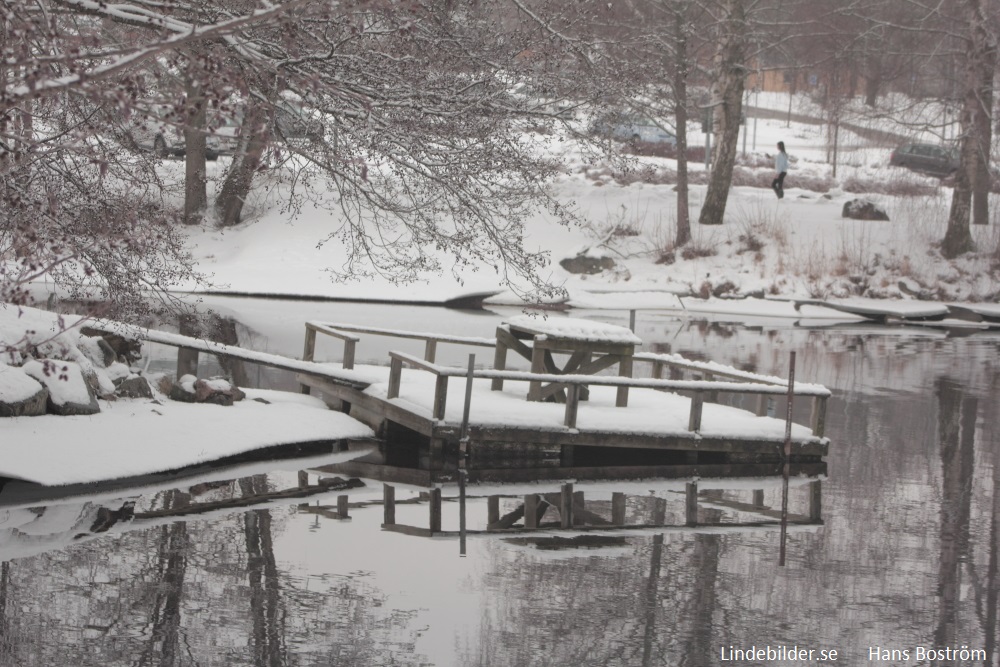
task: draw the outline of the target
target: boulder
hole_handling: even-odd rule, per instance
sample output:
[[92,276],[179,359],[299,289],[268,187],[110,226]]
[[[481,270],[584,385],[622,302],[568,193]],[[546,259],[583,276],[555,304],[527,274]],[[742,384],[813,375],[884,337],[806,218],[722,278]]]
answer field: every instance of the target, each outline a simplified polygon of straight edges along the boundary
[[22,366],[24,372],[42,384],[49,392],[47,407],[50,413],[60,415],[89,415],[99,413],[100,409],[95,391],[87,380],[80,365],[74,362],[47,359],[42,361],[32,360]]
[[245,393],[235,386],[227,379],[218,377],[206,379],[198,379],[191,375],[185,375],[170,387],[168,395],[172,400],[194,403],[205,403],[228,406],[245,398]]
[[48,391],[43,385],[25,373],[22,369],[0,364],[0,417],[37,416],[45,414],[47,405]]
[[245,399],[245,393],[224,378],[212,378],[207,380],[199,379],[194,384],[196,402],[230,406],[235,402]]
[[123,359],[128,363],[138,361],[141,356],[141,342],[134,340],[130,340],[116,334],[105,333],[85,326],[80,329],[80,333],[84,336],[96,337],[102,339],[114,354],[116,359]]
[[577,255],[577,256],[564,259],[560,261],[560,266],[568,272],[575,274],[597,274],[615,268],[615,261],[609,257],[592,257],[584,255]]
[[153,394],[152,390],[146,378],[138,375],[133,375],[123,379],[118,383],[114,393],[121,398],[152,398]]
[[851,219],[881,221],[889,221],[889,216],[879,205],[872,201],[867,199],[855,199],[845,203],[842,212],[842,217]]

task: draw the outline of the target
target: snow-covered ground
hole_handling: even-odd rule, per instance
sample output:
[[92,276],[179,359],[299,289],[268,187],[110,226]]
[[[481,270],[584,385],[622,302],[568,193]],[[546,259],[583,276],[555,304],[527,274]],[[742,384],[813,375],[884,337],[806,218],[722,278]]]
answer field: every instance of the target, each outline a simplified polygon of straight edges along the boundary
[[[705,193],[703,164],[694,163],[690,202],[693,242],[684,249],[675,249],[676,195],[672,176],[675,160],[642,156],[624,168],[614,160],[588,159],[576,143],[554,136],[544,137],[546,150],[561,154],[568,168],[551,186],[554,197],[575,209],[581,224],[567,228],[541,213],[531,220],[526,231],[526,246],[549,252],[548,280],[565,289],[569,305],[600,308],[607,293],[643,293],[642,307],[677,308],[671,294],[732,297],[752,294],[783,298],[914,298],[972,302],[995,301],[1000,291],[1000,277],[992,268],[992,255],[1000,240],[996,224],[972,229],[979,251],[952,261],[943,260],[935,249],[945,232],[952,191],[942,181],[887,165],[892,147],[840,130],[836,178],[830,163],[830,138],[824,125],[751,117],[745,126],[737,181],[730,194],[724,225],[703,227],[696,222]],[[342,223],[336,213],[306,205],[295,215],[280,207],[281,174],[275,174],[270,189],[249,202],[250,215],[240,226],[222,231],[207,224],[190,232],[198,267],[212,277],[208,291],[395,301],[442,302],[469,294],[499,292],[492,303],[522,303],[518,290],[510,291],[493,270],[446,269],[442,275],[425,274],[417,284],[401,285],[377,278],[339,283],[331,280],[326,269],[341,266],[346,258],[335,243],[318,244]],[[779,201],[768,187],[776,142],[786,143],[792,163],[786,182],[786,197]],[[843,219],[843,204],[856,198],[870,198],[888,213],[890,222]],[[558,262],[577,255],[614,260],[614,267],[595,275],[570,274]],[[866,126],[934,140],[887,115],[865,120]],[[756,104],[778,110],[788,107],[786,95],[761,95]],[[805,97],[795,99],[808,112],[820,114]],[[166,163],[166,171],[182,176],[181,163]],[[215,179],[226,164],[224,159],[213,165]],[[697,146],[705,136],[692,132],[690,143]],[[991,207],[996,211],[1000,201],[995,195]],[[623,307],[616,296],[612,307]]]

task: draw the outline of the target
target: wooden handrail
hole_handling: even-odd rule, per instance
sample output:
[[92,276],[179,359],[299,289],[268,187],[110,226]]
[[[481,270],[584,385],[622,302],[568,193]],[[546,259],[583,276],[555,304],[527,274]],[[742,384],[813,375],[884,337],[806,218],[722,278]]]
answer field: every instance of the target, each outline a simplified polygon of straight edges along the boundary
[[[700,432],[703,406],[709,396],[722,392],[742,394],[783,396],[787,394],[787,388],[774,384],[761,384],[712,381],[696,381],[631,378],[618,376],[564,375],[483,369],[474,371],[473,377],[481,379],[499,379],[524,382],[539,381],[569,385],[564,423],[567,428],[575,428],[579,399],[579,386],[586,385],[680,390],[693,392],[689,417],[689,431]],[[438,365],[403,352],[390,351],[389,399],[398,397],[403,364],[435,374],[437,378],[435,390],[433,414],[435,419],[444,419],[448,377],[466,377],[467,371],[458,368]],[[825,423],[826,400],[831,394],[825,387],[807,385],[801,388],[794,387],[794,395],[812,398],[812,413],[810,417],[810,425],[815,435],[822,437]]]

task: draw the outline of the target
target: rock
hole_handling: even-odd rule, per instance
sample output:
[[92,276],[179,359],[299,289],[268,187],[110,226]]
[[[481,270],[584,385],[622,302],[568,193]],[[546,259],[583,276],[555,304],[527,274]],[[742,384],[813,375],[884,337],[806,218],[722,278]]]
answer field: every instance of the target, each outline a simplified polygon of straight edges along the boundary
[[198,403],[205,403],[228,406],[245,398],[245,393],[225,378],[198,379],[191,375],[185,375],[177,383],[173,383],[167,392],[170,399],[183,402]]
[[116,359],[123,359],[128,363],[138,361],[141,356],[141,345],[140,341],[130,340],[115,334],[106,333],[87,327],[82,327],[79,332],[84,336],[96,337],[102,339],[114,353]]
[[224,378],[212,378],[207,380],[197,380],[194,384],[196,402],[230,406],[235,402],[245,399],[245,393]]
[[889,221],[889,217],[886,212],[873,201],[865,199],[855,199],[845,203],[842,212],[842,217],[846,218],[863,220],[884,221]]
[[47,409],[50,413],[60,415],[89,415],[99,413],[100,409],[95,391],[87,379],[80,365],[74,362],[58,360],[31,360],[22,367],[24,372],[42,384],[48,391]]
[[146,378],[138,375],[134,375],[124,379],[120,382],[115,390],[115,395],[121,398],[152,398],[153,394],[152,390]]
[[78,347],[85,357],[91,361],[96,367],[105,368],[109,366],[117,360],[117,356],[115,352],[107,342],[103,338],[95,337],[81,336],[78,342]]
[[25,373],[19,368],[0,364],[0,417],[38,416],[46,413],[48,390],[40,383]]
[[597,274],[614,268],[615,264],[614,260],[608,257],[591,257],[583,255],[577,255],[577,256],[560,260],[560,266],[568,272],[575,274]]

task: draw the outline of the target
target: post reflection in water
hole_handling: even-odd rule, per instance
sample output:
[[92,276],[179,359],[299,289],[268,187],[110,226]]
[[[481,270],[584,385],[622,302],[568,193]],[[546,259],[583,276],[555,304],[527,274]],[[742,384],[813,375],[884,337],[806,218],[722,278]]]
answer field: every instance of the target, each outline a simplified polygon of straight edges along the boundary
[[[826,469],[812,478],[793,475],[789,509],[803,520],[788,533],[788,567],[778,568],[781,477],[728,480],[698,478],[574,484],[567,501],[559,484],[468,488],[468,558],[457,557],[458,506],[455,489],[443,487],[439,507],[427,489],[396,485],[392,521],[386,521],[382,480],[351,486],[327,473],[275,464],[275,472],[232,480],[219,476],[153,490],[105,492],[19,502],[12,482],[0,490],[0,665],[393,665],[717,666],[721,648],[782,645],[839,651],[839,664],[865,664],[870,647],[911,650],[919,646],[981,648],[983,657],[957,664],[997,665],[1000,534],[1000,445],[993,416],[1000,412],[998,339],[989,334],[957,339],[935,334],[705,326],[664,321],[640,321],[640,335],[690,357],[711,349],[714,360],[781,376],[789,348],[798,350],[797,375],[835,390],[826,414],[831,447]],[[697,484],[693,527],[687,483]],[[820,515],[814,478],[824,479]]]

